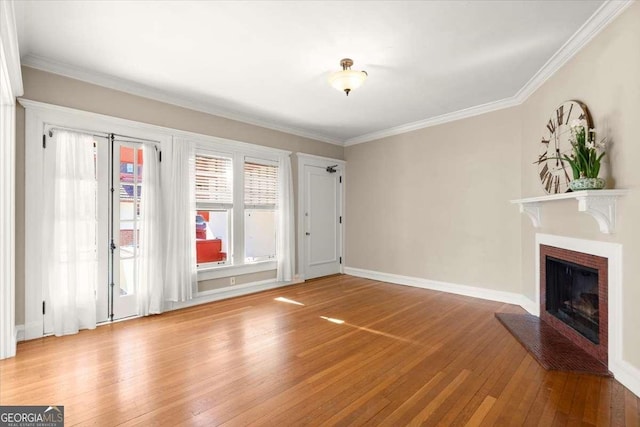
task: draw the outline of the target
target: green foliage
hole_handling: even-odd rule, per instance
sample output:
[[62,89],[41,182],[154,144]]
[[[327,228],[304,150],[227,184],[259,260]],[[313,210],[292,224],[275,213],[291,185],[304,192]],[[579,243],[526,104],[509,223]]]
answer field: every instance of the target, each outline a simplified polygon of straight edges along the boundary
[[586,127],[582,126],[572,126],[571,130],[572,134],[571,143],[573,148],[571,156],[563,155],[562,158],[570,164],[573,172],[574,179],[582,178],[597,178],[601,167],[601,161],[605,154],[605,152],[598,153],[598,145],[603,147],[605,143],[595,144],[595,132],[591,130],[588,137]]

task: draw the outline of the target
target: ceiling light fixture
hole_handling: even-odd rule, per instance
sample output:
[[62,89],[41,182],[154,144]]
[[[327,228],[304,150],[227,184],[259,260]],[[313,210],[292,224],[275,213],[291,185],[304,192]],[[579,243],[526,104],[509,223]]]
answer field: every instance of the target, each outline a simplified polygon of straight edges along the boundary
[[340,65],[342,66],[342,70],[337,72],[332,73],[329,77],[329,83],[335,88],[340,91],[344,91],[348,97],[351,90],[356,89],[361,86],[366,79],[368,75],[366,71],[355,71],[350,69],[353,64],[353,59],[345,58],[340,61]]

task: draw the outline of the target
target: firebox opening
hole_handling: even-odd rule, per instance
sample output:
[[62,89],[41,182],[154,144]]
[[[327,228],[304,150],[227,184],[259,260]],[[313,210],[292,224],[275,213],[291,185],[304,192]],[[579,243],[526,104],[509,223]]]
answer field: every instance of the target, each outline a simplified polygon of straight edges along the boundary
[[548,256],[546,256],[546,311],[568,325],[595,344],[599,344],[599,309],[598,270]]

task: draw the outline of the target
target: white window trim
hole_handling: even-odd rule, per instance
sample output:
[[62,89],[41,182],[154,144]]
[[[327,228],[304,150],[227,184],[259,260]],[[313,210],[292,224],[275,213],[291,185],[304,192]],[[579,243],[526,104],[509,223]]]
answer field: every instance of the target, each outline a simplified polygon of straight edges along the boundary
[[[235,262],[233,255],[236,249],[235,242],[235,213],[237,209],[235,209],[236,202],[235,179],[235,157],[234,153],[220,150],[216,150],[210,146],[203,146],[203,144],[196,144],[195,153],[196,155],[200,154],[231,159],[233,175],[233,199],[231,204],[214,204],[203,202],[200,203],[200,208],[196,199],[196,212],[199,210],[206,210],[227,209],[230,213],[231,226],[228,231],[229,233],[229,242],[227,242],[227,250],[231,253],[227,253],[227,260],[221,261],[198,264],[197,267],[198,272],[204,270],[219,269],[225,267],[230,267],[234,266]],[[202,281],[199,274],[197,279]],[[197,294],[197,289],[195,293]]]
[[[280,155],[291,155],[290,151],[259,146],[254,144],[198,134],[90,112],[19,98],[19,103],[26,109],[25,118],[25,170],[29,172],[25,176],[25,224],[35,224],[25,228],[25,254],[35,251],[34,244],[37,235],[41,230],[37,223],[40,202],[43,198],[40,183],[42,179],[42,137],[45,124],[54,124],[58,126],[80,129],[89,129],[99,132],[113,132],[161,142],[161,146],[173,138],[180,138],[196,142],[199,147],[213,149],[220,152],[241,152],[245,155],[277,161]],[[30,264],[30,257],[25,255],[25,312],[24,339],[43,337],[43,318],[42,311],[43,291],[40,278],[41,271]],[[198,275],[198,280],[208,280],[212,274],[219,277],[226,277],[276,269],[276,262],[266,262],[247,265],[219,267],[215,273],[210,274],[205,271]],[[201,293],[196,292],[193,299],[198,298]]]
[[23,91],[14,9],[12,2],[2,1],[0,5],[0,187],[0,233],[2,237],[0,244],[0,359],[13,357],[16,353],[17,330],[15,324],[15,156],[16,138],[15,125],[16,97],[22,95]]
[[[245,156],[243,166],[243,178],[244,176],[244,164],[249,163],[274,167],[278,168],[278,174],[280,170],[279,162],[277,162],[270,160]],[[259,204],[253,205],[244,203],[243,199],[243,209],[245,214],[247,210],[253,211],[268,210],[278,211],[277,201],[273,204]],[[244,256],[244,264],[252,264],[277,260],[277,254],[276,252],[275,257],[264,256],[251,262],[247,262],[246,250]],[[277,252],[277,241],[275,241],[276,251]],[[245,222],[243,229],[247,230]],[[242,218],[246,220],[246,215]],[[276,187],[278,187],[278,183],[276,183]]]
[[233,161],[233,199],[231,241],[228,243],[233,253],[226,256],[232,263],[221,264],[210,263],[199,265],[197,276],[199,281],[273,270],[277,269],[277,262],[271,259],[245,263],[244,218],[244,162],[251,162],[268,165],[280,166],[279,158],[284,154],[289,155],[288,151],[211,137],[205,137],[198,135],[187,139],[195,145],[195,153],[199,153],[218,156],[231,157]]
[[239,265],[225,265],[217,267],[203,267],[198,269],[198,281],[208,280],[222,278],[239,275],[249,274],[262,272],[276,270],[278,264],[273,260],[269,260],[263,261]]

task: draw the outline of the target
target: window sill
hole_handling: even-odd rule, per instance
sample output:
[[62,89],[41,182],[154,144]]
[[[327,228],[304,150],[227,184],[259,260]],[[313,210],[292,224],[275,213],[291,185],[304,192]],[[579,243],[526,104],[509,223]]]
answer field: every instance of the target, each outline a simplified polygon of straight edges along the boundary
[[249,264],[202,268],[198,270],[197,277],[198,281],[202,281],[246,274],[256,273],[265,271],[276,270],[277,266],[277,261],[263,261]]

